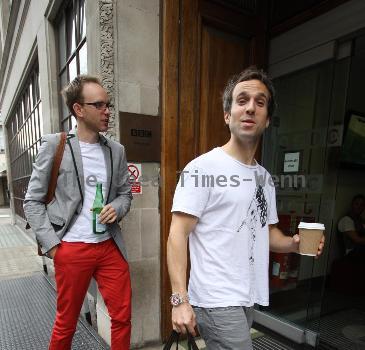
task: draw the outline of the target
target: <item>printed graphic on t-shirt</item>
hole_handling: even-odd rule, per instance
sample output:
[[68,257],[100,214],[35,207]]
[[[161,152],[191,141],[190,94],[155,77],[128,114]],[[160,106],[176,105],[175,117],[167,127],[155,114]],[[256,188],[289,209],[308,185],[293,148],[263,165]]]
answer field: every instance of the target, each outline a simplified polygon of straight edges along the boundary
[[250,235],[250,254],[249,258],[250,264],[254,264],[254,247],[256,239],[256,227],[259,219],[261,227],[265,227],[267,220],[267,211],[268,205],[265,196],[263,188],[260,184],[255,190],[254,195],[251,201],[245,217],[236,232],[240,232],[243,227],[247,228]]

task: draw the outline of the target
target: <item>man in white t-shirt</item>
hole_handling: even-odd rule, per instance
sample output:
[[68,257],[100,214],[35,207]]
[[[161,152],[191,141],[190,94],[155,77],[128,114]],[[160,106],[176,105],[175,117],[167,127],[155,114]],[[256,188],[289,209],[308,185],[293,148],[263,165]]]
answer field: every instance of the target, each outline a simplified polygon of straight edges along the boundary
[[[70,349],[82,303],[92,277],[96,280],[99,290],[103,297],[111,319],[111,349],[116,350],[129,350],[131,330],[131,289],[129,269],[122,234],[118,223],[129,211],[132,197],[124,147],[98,133],[107,131],[111,105],[107,92],[96,77],[82,75],[77,77],[64,88],[63,96],[70,111],[76,118],[77,128],[69,132],[57,178],[57,184],[53,200],[47,205],[45,201],[54,157],[60,138],[60,134],[44,135],[33,169],[24,203],[24,210],[26,217],[40,244],[42,252],[54,260],[55,274],[57,289],[57,313],[49,346],[49,350],[66,350]],[[99,216],[99,224],[104,225],[99,233],[93,229],[93,214],[91,210],[96,193],[96,183],[101,184],[105,204]]]
[[347,215],[341,218],[338,224],[338,229],[340,233],[344,235],[345,246],[346,250],[346,255],[349,257],[362,262],[365,262],[365,225],[363,220],[362,215],[365,209],[365,195],[359,194],[354,196],[351,202],[351,208]]
[[[275,189],[270,174],[255,161],[254,156],[263,133],[268,126],[275,109],[275,99],[273,85],[264,72],[255,68],[249,68],[230,80],[225,89],[223,97],[224,121],[230,130],[231,136],[228,143],[196,158],[186,166],[181,175],[175,193],[172,210],[173,214],[167,248],[168,267],[173,293],[171,297],[173,329],[178,332],[195,334],[194,328],[197,324],[199,331],[205,342],[208,350],[229,349],[233,350],[252,349],[250,334],[254,303],[266,306],[269,301],[268,279],[269,249],[276,252],[298,252],[299,235],[292,237],[285,236],[275,225],[278,221],[275,198]],[[187,243],[189,237],[191,268],[188,292],[186,288],[187,253]],[[318,249],[318,256],[323,251],[324,237]]]

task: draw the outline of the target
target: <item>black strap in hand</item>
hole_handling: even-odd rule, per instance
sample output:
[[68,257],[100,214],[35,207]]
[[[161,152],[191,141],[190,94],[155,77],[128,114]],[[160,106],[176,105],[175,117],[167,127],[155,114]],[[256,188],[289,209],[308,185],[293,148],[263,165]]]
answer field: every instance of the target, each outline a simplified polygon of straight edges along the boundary
[[[179,339],[180,335],[178,332],[174,331],[173,330],[168,340],[163,349],[164,350],[168,350],[172,349],[173,344],[176,343],[176,350],[178,350]],[[188,350],[199,350],[197,346],[193,336],[189,333],[188,334]]]
[[188,350],[199,350],[197,345],[195,341],[193,336],[189,333],[188,334]]

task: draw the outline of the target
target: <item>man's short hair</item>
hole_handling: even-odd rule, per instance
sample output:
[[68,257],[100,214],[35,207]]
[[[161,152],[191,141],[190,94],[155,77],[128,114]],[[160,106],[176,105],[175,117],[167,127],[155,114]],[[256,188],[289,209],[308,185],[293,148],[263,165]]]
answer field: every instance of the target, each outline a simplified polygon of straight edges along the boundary
[[351,204],[352,203],[353,203],[358,200],[361,199],[364,203],[365,201],[365,196],[362,194],[358,194],[356,195],[352,198]]
[[254,80],[258,80],[262,82],[266,87],[270,95],[268,103],[268,116],[272,117],[275,111],[276,107],[275,92],[272,81],[262,69],[259,69],[254,66],[251,66],[240,73],[232,77],[228,82],[224,90],[223,95],[223,108],[224,112],[230,113],[231,112],[233,96],[233,91],[236,85],[241,82],[245,81]]
[[84,103],[84,98],[82,93],[84,84],[89,83],[94,83],[99,84],[101,87],[102,85],[98,77],[89,75],[80,75],[75,78],[66,86],[62,89],[61,93],[63,97],[64,101],[72,115],[76,116],[75,111],[74,113],[73,107],[74,103]]

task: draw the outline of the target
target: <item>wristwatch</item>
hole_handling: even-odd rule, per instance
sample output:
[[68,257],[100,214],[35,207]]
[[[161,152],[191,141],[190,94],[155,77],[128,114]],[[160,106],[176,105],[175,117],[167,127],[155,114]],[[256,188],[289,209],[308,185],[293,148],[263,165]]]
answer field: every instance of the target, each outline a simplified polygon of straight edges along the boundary
[[183,296],[178,293],[173,293],[170,298],[170,301],[171,305],[175,307],[178,306],[183,303],[188,302],[189,302],[189,297],[190,296],[186,295]]

